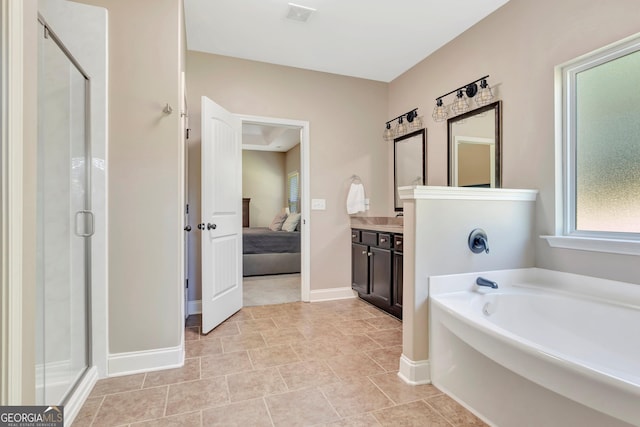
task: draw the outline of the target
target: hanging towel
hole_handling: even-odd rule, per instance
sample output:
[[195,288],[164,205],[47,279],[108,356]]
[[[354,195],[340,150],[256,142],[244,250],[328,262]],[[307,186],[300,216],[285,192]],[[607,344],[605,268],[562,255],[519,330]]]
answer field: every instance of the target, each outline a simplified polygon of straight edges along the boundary
[[346,205],[348,214],[353,214],[365,211],[365,193],[363,184],[359,183],[352,183],[348,194],[347,199]]

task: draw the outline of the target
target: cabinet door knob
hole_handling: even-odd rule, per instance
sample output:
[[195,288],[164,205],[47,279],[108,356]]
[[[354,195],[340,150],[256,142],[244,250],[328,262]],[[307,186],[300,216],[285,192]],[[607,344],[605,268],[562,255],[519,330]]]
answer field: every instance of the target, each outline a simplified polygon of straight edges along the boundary
[[356,234],[352,234],[352,238],[356,238],[358,236]]
[[363,255],[367,255],[369,253],[366,251],[367,250],[363,251],[362,252]]
[[380,241],[382,243],[386,242],[388,240],[385,238],[381,238]]

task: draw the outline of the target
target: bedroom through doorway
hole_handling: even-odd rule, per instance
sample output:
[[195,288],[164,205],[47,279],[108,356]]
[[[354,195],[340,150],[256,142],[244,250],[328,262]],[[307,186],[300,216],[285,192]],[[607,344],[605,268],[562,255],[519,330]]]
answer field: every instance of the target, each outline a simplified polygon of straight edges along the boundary
[[306,216],[303,211],[302,197],[304,184],[302,143],[306,129],[300,124],[272,119],[254,119],[243,119],[242,130],[243,263],[243,306],[256,306],[292,302],[304,300],[303,283],[303,229]]

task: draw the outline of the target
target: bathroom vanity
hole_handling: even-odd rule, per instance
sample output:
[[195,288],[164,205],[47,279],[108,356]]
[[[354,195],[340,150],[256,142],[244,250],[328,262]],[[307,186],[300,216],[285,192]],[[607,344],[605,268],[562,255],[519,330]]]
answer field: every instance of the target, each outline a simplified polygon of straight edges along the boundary
[[351,234],[352,246],[352,289],[358,293],[359,297],[398,318],[402,319],[403,275],[403,242],[402,225],[394,224],[352,224]]

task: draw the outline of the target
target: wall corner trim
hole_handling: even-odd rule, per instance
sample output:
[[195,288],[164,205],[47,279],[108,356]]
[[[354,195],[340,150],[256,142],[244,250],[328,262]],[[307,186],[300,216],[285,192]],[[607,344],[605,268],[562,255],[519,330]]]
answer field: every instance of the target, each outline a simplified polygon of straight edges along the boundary
[[431,384],[430,371],[430,364],[429,360],[413,361],[403,354],[400,358],[399,370],[398,375],[405,383],[413,385]]
[[185,354],[183,346],[164,348],[150,350],[131,352],[109,354],[108,359],[108,377],[120,376],[166,369],[182,367],[184,364]]

